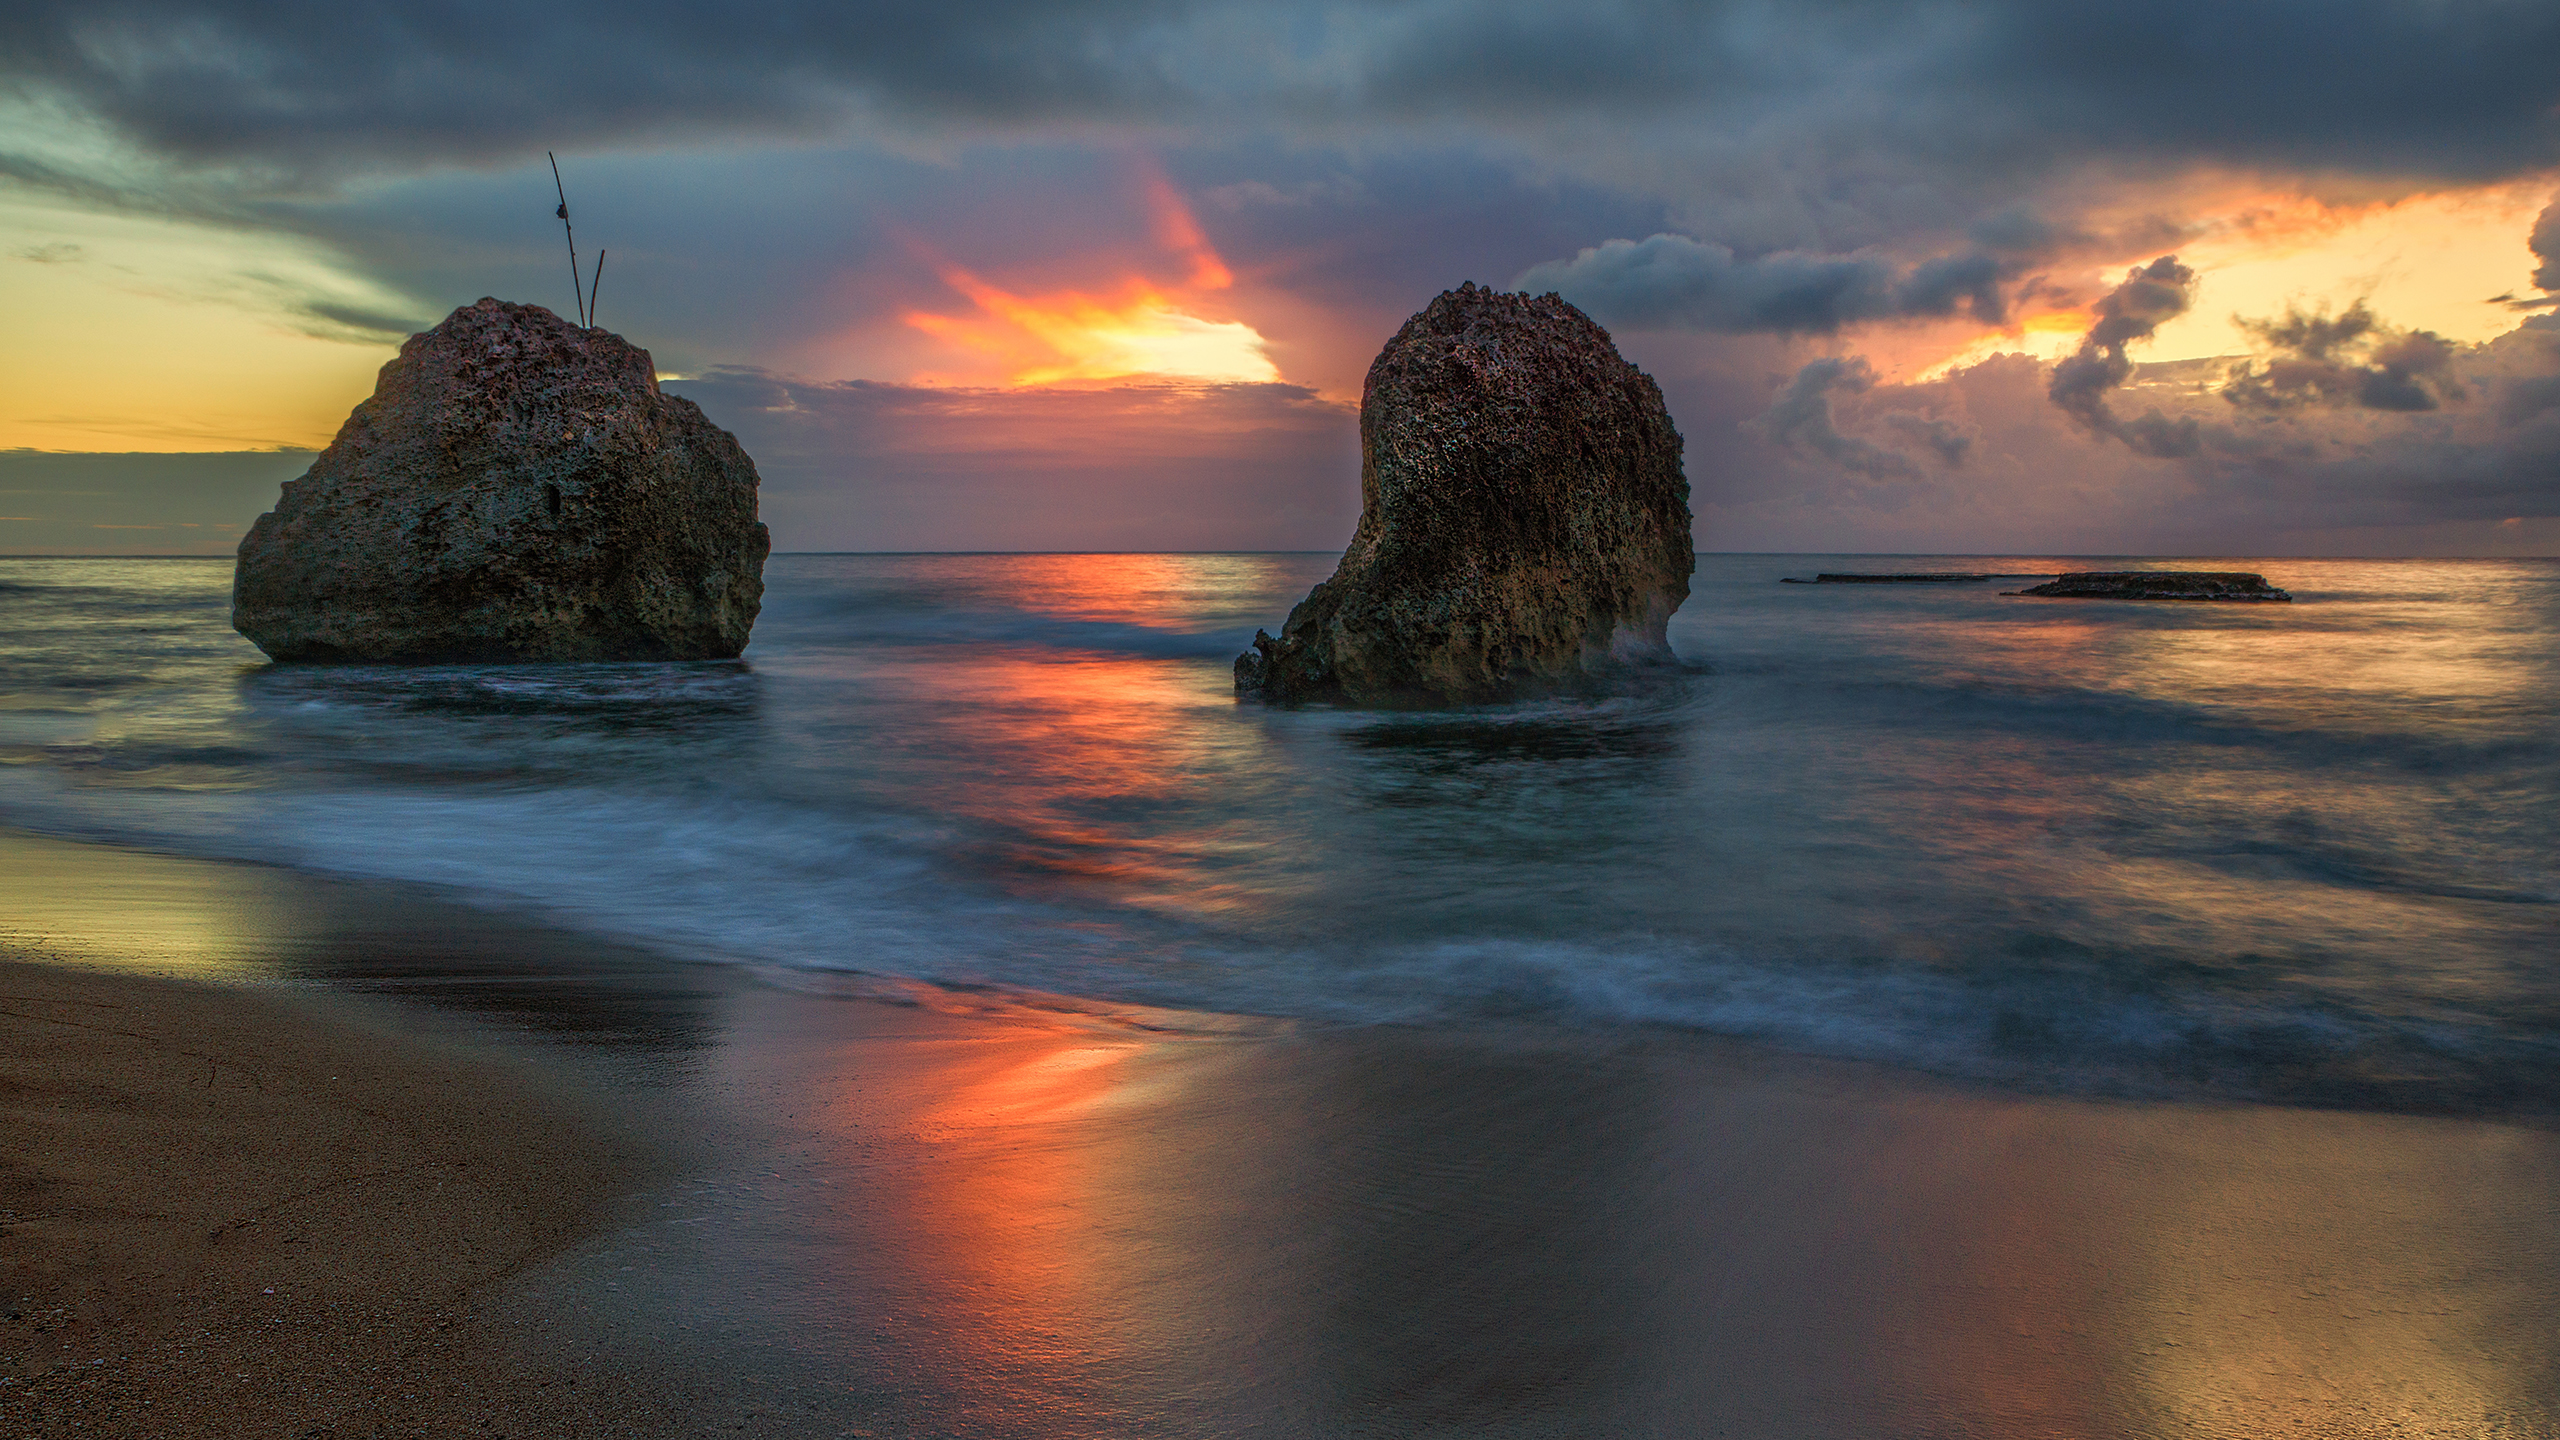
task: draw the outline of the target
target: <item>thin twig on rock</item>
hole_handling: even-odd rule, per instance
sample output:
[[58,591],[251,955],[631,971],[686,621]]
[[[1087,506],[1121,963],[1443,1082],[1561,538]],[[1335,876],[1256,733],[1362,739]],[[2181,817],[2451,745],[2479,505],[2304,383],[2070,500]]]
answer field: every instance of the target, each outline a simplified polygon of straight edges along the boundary
[[573,295],[576,299],[578,316],[583,327],[587,324],[588,308],[586,296],[581,287],[581,276],[575,256],[573,231],[565,198],[565,187],[561,179],[555,153],[546,151],[555,175],[555,188],[559,195],[559,203],[556,215],[564,223],[564,234],[567,238],[573,285]]

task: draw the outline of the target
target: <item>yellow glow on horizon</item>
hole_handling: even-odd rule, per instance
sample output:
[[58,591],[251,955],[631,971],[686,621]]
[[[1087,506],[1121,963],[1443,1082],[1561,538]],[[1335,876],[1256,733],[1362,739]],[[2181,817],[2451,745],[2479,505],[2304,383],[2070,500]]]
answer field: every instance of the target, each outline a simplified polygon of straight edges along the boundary
[[0,353],[0,447],[74,451],[188,452],[324,446],[396,348],[379,340],[325,338],[293,328],[290,306],[299,298],[395,312],[411,308],[405,300],[344,272],[317,246],[293,237],[156,218],[92,213],[0,190],[0,307],[10,318]]

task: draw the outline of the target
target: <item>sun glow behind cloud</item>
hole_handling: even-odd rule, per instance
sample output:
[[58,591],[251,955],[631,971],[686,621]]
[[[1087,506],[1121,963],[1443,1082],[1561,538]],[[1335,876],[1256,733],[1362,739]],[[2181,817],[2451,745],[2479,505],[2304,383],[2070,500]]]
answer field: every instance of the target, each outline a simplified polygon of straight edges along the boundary
[[[2086,275],[2056,276],[2095,297],[2106,293],[2128,267],[2171,252],[2200,273],[2195,304],[2142,345],[2138,359],[2159,362],[2245,355],[2253,341],[2234,319],[2279,317],[2290,307],[2341,311],[2359,299],[2394,326],[2432,331],[2456,342],[2480,343],[2514,328],[2522,316],[2491,299],[2500,292],[2529,292],[2535,260],[2524,242],[2540,207],[2550,199],[2551,180],[2538,177],[2521,183],[2411,196],[2392,203],[2334,205],[2301,193],[2232,185],[2226,194],[2189,202],[2199,217],[2186,238],[2120,257]],[[1951,354],[1912,354],[1889,344],[1870,347],[1887,378],[1932,381],[2001,353],[2024,353],[2049,363],[2073,352],[2091,319],[2080,305],[2022,305],[2005,329],[1976,337]]]
[[2204,279],[2191,313],[2160,327],[2153,358],[2178,359],[2244,352],[2250,346],[2231,318],[2279,316],[2290,304],[2341,310],[2358,298],[2398,327],[2430,330],[2457,342],[2480,343],[2513,329],[2522,316],[2489,300],[2502,292],[2531,292],[2535,260],[2525,243],[2539,209],[2552,198],[2550,176],[2517,184],[2415,195],[2390,204],[2332,205],[2293,195],[2270,195],[2237,209],[2220,229],[2179,248]]
[[1133,272],[1102,288],[1023,295],[999,286],[953,262],[936,261],[935,270],[945,284],[975,304],[976,313],[956,316],[916,310],[902,316],[907,324],[966,354],[966,367],[918,374],[919,384],[1041,386],[1145,376],[1214,383],[1273,382],[1281,378],[1261,335],[1243,321],[1203,316],[1204,300],[1233,286],[1233,273],[1207,240],[1190,211],[1164,177],[1151,171],[1145,177],[1154,239],[1187,269],[1180,283],[1163,283]]

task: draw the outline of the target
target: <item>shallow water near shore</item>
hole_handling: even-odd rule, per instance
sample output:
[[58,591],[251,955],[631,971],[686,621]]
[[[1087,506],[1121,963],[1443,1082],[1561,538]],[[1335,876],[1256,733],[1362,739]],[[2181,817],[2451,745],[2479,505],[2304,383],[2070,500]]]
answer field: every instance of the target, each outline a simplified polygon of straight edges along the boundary
[[[2514,1123],[2280,1107],[2028,1097],[1660,1028],[1326,1026],[1094,1008],[1028,997],[685,964],[397,887],[0,833],[0,866],[63,900],[11,906],[0,955],[295,987],[326,1017],[360,1005],[396,1068],[406,1033],[516,1057],[674,1150],[575,1248],[456,1305],[390,1394],[338,1355],[365,1344],[315,1319],[288,1344],[225,1352],[226,1434],[300,1436],[325,1419],[380,1433],[1070,1437],[1340,1436],[2127,1437],[2541,1436],[2560,1423],[2560,1235],[2546,1221],[2560,1178],[2560,1134]],[[49,1369],[0,1391],[0,1418],[32,1417],[31,1434],[146,1433],[207,1393],[202,1364],[105,1324],[38,1335]],[[287,1234],[269,1274],[235,1265],[231,1303],[259,1320],[313,1316],[327,1290]],[[287,1032],[253,1055],[188,1055],[185,1076],[218,1059],[238,1091],[306,1062]],[[338,1190],[326,1184],[259,1213],[267,1234],[305,1229]],[[378,1222],[402,1215],[396,1177],[370,1173]],[[60,1164],[60,1118],[38,1116]]]
[[[1625,697],[1420,714],[1271,710],[1232,698],[1230,660],[1331,567],[1327,556],[776,556],[754,644],[737,664],[274,668],[227,628],[227,561],[0,559],[0,820],[42,833],[412,883],[685,957],[1341,1023],[1537,1027],[1604,1036],[1664,1025],[2047,1092],[2274,1100],[2387,1109],[2549,1115],[2560,1100],[2560,564],[2531,561],[2156,561],[2042,557],[1706,557],[1670,639],[1697,672]],[[1824,570],[2040,572],[2129,566],[2261,570],[2295,605],[2235,607],[2009,599],[1995,585],[1784,586]]]

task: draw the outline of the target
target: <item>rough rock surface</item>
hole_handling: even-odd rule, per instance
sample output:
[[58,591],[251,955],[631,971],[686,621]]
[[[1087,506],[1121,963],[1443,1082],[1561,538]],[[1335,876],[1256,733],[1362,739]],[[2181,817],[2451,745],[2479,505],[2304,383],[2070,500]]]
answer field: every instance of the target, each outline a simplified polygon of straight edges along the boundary
[[1622,358],[1603,328],[1558,297],[1502,293],[1467,285],[1437,297],[1387,344],[1366,375],[1361,416],[1363,515],[1337,571],[1293,610],[1276,640],[1263,632],[1235,665],[1237,691],[1285,704],[1313,700],[1389,705],[1466,703],[1588,687],[1637,667],[1671,662],[1664,625],[1688,594],[1694,556],[1681,442],[1654,381]]
[[2290,602],[2292,598],[2287,591],[2269,586],[2260,574],[2244,572],[2147,571],[2143,572],[2071,572],[2045,584],[2006,594],[2037,597],[2260,602]]
[[740,654],[759,609],[769,531],[756,517],[758,478],[750,457],[690,401],[660,392],[649,353],[604,330],[580,328],[543,308],[483,299],[408,340],[330,445],[242,540],[235,574],[233,625],[277,661],[527,661],[720,658]]

